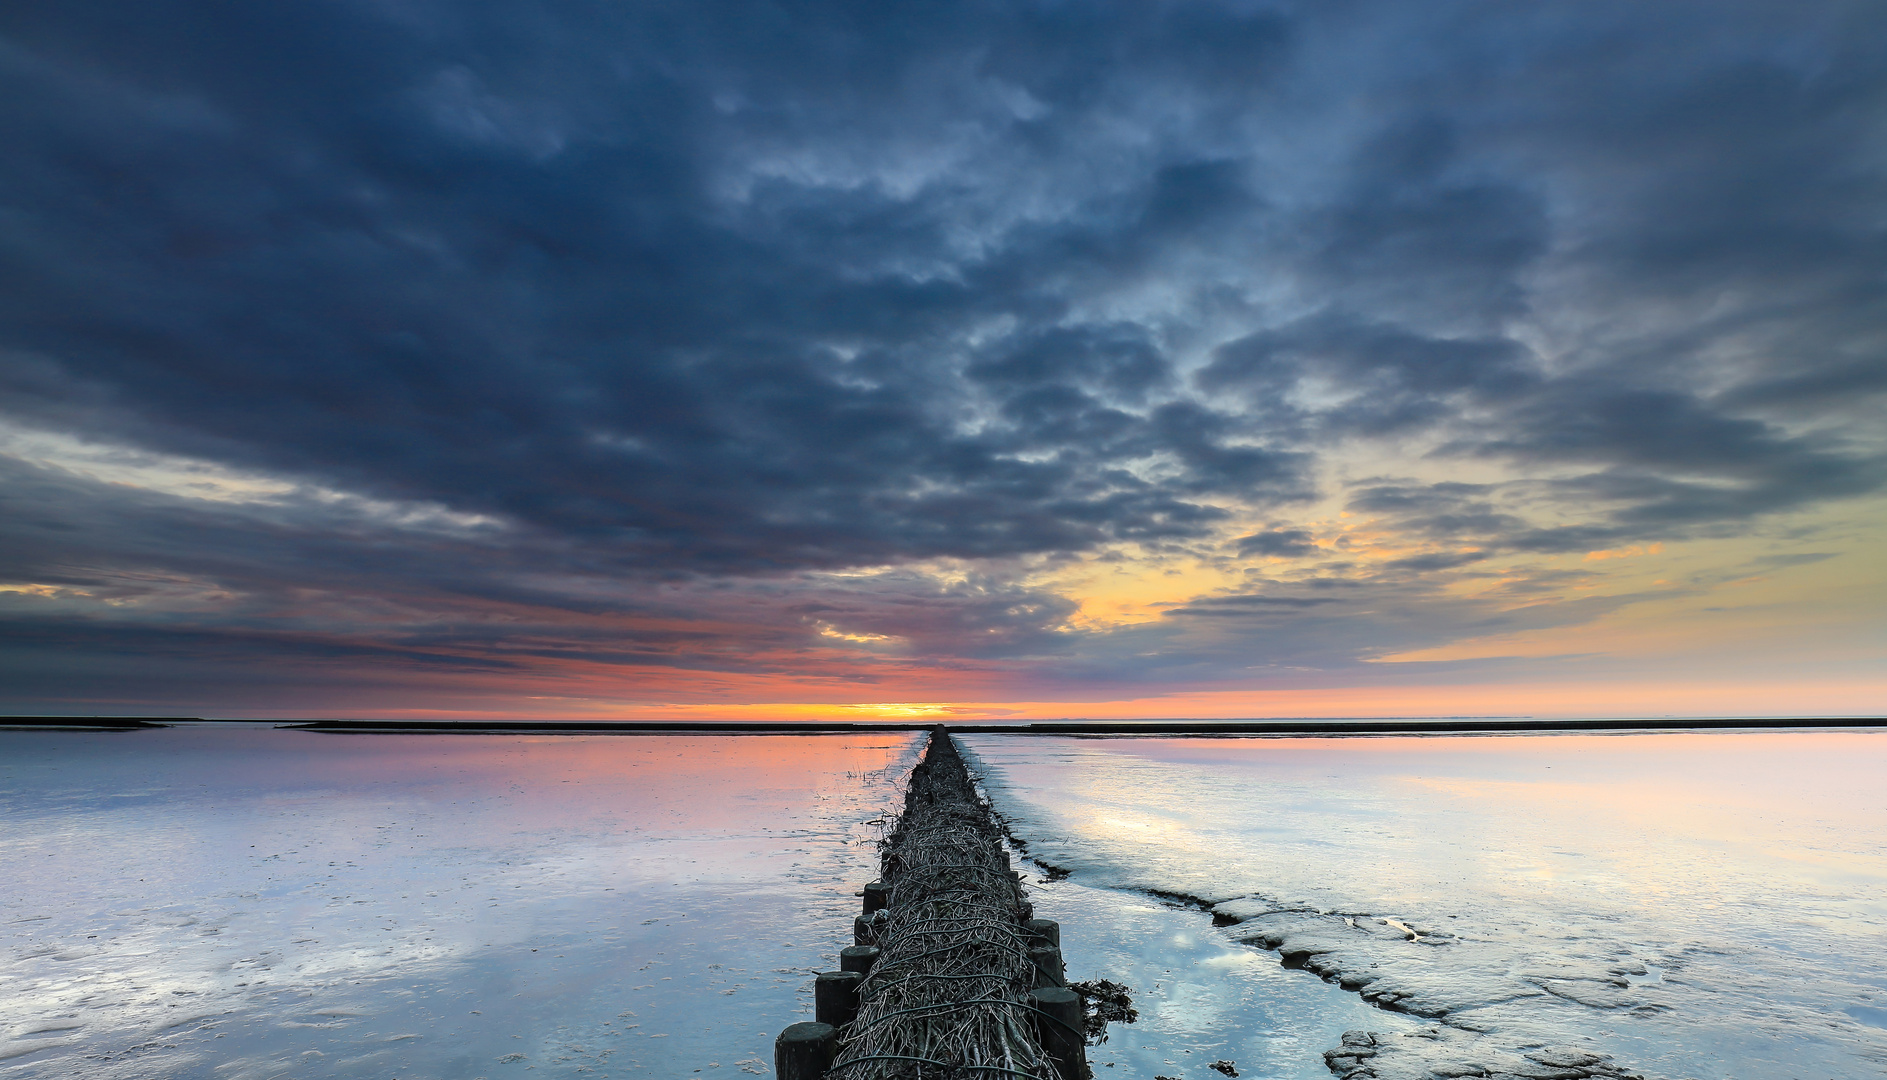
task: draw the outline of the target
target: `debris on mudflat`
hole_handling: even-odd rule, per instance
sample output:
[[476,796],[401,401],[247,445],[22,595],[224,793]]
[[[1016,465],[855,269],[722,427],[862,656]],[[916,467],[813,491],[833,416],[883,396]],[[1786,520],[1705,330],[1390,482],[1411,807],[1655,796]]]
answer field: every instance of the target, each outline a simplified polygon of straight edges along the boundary
[[1235,1078],[1239,1075],[1233,1062],[1228,1060],[1218,1060],[1208,1064],[1208,1068],[1215,1070],[1228,1077]]
[[1106,1026],[1108,1022],[1135,1023],[1139,1016],[1133,1005],[1128,986],[1105,979],[1096,979],[1068,984],[1068,988],[1080,996],[1086,1005],[1085,1018],[1085,1032],[1090,1042],[1101,1043],[1107,1040]]

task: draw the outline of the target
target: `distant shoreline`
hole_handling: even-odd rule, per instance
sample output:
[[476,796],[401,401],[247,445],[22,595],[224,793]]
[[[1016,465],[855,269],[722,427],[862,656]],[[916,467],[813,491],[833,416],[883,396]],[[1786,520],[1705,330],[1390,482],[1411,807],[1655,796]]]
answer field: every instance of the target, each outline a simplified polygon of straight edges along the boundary
[[958,734],[1058,735],[1096,737],[1143,736],[1351,736],[1430,734],[1533,734],[1538,733],[1887,728],[1887,717],[1549,719],[1520,717],[1215,720],[1171,719],[1162,720],[926,721],[497,721],[475,720],[341,720],[281,721],[180,717],[116,717],[0,716],[0,730],[141,730],[188,724],[271,724],[274,728],[338,734],[501,734],[641,735],[654,734],[860,734],[945,729]]

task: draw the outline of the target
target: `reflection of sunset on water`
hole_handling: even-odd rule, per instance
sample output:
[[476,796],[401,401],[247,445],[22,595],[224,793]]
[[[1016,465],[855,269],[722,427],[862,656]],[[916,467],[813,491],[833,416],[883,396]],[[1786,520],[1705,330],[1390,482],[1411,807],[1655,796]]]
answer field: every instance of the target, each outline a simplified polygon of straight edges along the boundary
[[[12,1031],[53,1030],[56,1035],[7,1047],[21,1077],[68,1077],[81,1059],[88,1079],[138,1080],[208,1067],[232,1077],[484,1074],[516,1052],[522,1067],[579,1059],[592,1072],[683,1074],[716,1061],[732,1069],[768,1058],[772,1033],[799,1015],[800,970],[842,944],[859,885],[875,875],[875,840],[915,741],[909,733],[812,737],[323,735],[251,726],[98,733],[0,731],[0,815],[17,827],[4,838],[21,952],[0,964],[0,975],[31,992],[0,996],[0,1023]],[[165,1038],[127,1057],[161,1023]]]
[[[1887,1039],[1865,1019],[1881,1004],[1879,946],[1887,921],[1887,731],[1820,731],[1313,738],[1081,738],[966,734],[964,740],[990,771],[994,799],[1041,863],[1073,872],[1069,882],[1202,898],[1228,919],[1300,918],[1306,942],[1436,1015],[1458,1015],[1514,1052],[1543,1043],[1594,1047],[1655,1076],[1846,1076],[1887,1055]],[[1433,944],[1410,947],[1353,932],[1369,919],[1418,929]]]
[[[1519,814],[1539,836],[1561,836],[1572,848],[1598,843],[1597,860],[1576,865],[1552,858],[1533,863],[1541,874],[1603,877],[1624,890],[1667,878],[1673,843],[1681,843],[1706,877],[1713,852],[1744,866],[1767,865],[1778,890],[1808,886],[1863,890],[1852,901],[1887,912],[1887,851],[1876,841],[1887,834],[1887,800],[1880,795],[1882,777],[1887,777],[1887,733],[1831,730],[1811,732],[1666,733],[1316,738],[1156,738],[1093,744],[1095,755],[1256,770],[1252,780],[1273,770],[1310,775],[1328,766],[1327,780],[1341,789],[1360,776],[1453,821],[1469,834]],[[1160,803],[1169,817],[1093,817],[1094,824],[1185,835],[1176,821],[1192,818],[1184,804]],[[1458,832],[1446,842],[1466,852],[1476,841]],[[1509,847],[1491,840],[1490,859]]]
[[269,731],[182,729],[166,736],[179,743],[194,742],[206,769],[223,757],[243,757],[252,782],[303,789],[386,790],[405,799],[425,799],[434,787],[469,785],[502,800],[521,823],[550,827],[576,800],[595,813],[621,812],[625,827],[635,831],[662,827],[650,812],[685,807],[688,832],[716,831],[753,823],[755,806],[794,806],[834,789],[851,789],[862,775],[880,773],[906,753],[913,736],[906,732],[886,732],[883,736],[549,735],[374,735],[363,738],[298,734],[290,756],[253,757],[255,747],[281,747],[283,736]]

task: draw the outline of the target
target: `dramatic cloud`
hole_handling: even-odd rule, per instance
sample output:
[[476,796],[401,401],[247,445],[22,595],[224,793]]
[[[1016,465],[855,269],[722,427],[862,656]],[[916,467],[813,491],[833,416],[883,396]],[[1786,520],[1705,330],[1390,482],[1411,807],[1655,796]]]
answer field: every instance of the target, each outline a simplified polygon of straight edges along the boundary
[[1402,653],[1557,627],[1698,593],[1703,570],[1654,581],[1643,561],[1586,554],[1730,542],[1717,561],[1797,574],[1796,547],[1841,559],[1887,485],[1887,219],[1887,14],[1845,3],[1599,3],[1560,8],[1460,3],[783,4],[304,0],[270,5],[77,2],[0,14],[0,658],[21,707],[190,700],[190,685],[303,686],[306,708],[349,708],[452,671],[493,690],[560,683],[595,701],[1005,699],[1192,685],[1260,688],[1282,666],[1357,680]]

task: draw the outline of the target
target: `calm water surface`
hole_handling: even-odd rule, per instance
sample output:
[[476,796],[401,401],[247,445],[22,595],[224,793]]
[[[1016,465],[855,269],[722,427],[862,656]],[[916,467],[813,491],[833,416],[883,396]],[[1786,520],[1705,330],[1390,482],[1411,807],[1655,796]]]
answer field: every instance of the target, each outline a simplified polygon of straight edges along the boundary
[[[249,726],[114,733],[0,732],[0,1078],[512,1078],[769,1074],[772,1036],[810,1011],[809,976],[832,965],[876,860],[874,840],[922,741],[909,736],[707,737],[334,736]],[[1037,858],[1073,876],[1031,882],[1038,910],[1062,921],[1071,974],[1131,984],[1143,1017],[1090,1052],[1099,1077],[1218,1079],[1205,1063],[1233,1059],[1243,1079],[1326,1076],[1320,1056],[1346,1028],[1420,1034],[1438,1024],[1383,1011],[1236,938],[1240,931],[1151,892],[1190,893],[1244,914],[1292,906],[1305,918],[1390,918],[1438,933],[1423,945],[1372,937],[1358,957],[1450,1006],[1444,1050],[1587,1045],[1658,1077],[1846,1079],[1887,1073],[1887,734],[1823,733],[1315,740],[966,738],[995,798]]]
[[[878,826],[922,744],[914,736],[706,737],[335,736],[248,726],[114,733],[0,732],[0,856],[8,870],[0,980],[0,1076],[303,1078],[369,1076],[446,1078],[770,1073],[772,1036],[809,1012],[809,976],[832,967],[848,936],[859,884],[875,875]],[[1092,1051],[1100,1075],[1148,1077],[1231,1056],[1252,1076],[1322,1077],[1321,1051],[1373,1013],[1353,996],[1278,968],[1260,953],[1202,930],[1198,914],[1133,893],[1035,877],[1038,909],[1062,920],[1073,977],[1108,977],[1135,986],[1144,1019]]]
[[912,737],[628,737],[336,736],[277,730],[192,727],[123,733],[0,732],[0,932],[0,1076],[116,1078],[446,1078],[770,1073],[772,1037],[809,1010],[809,975],[833,965],[858,901],[852,893],[875,874],[878,819],[914,758]]
[[[1442,1028],[1458,1061],[1492,1048],[1570,1046],[1605,1053],[1652,1076],[1756,1080],[1840,1080],[1887,1075],[1887,732],[1811,732],[1315,739],[1099,739],[967,736],[997,803],[1042,862],[1073,871],[1069,884],[1194,894],[1243,917],[1266,911],[1329,938],[1335,951],[1449,1016]],[[1385,918],[1426,931],[1421,942],[1357,930]],[[1197,914],[1198,932],[1232,940],[1242,927],[1211,930]]]

